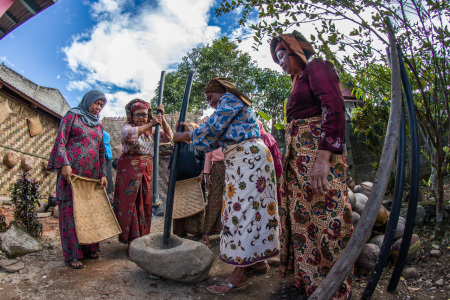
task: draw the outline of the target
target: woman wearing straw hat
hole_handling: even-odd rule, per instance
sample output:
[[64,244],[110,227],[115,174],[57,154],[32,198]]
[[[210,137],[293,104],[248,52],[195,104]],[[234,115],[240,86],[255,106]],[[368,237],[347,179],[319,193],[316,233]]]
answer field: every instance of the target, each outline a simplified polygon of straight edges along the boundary
[[79,245],[76,233],[73,212],[73,198],[70,183],[71,174],[92,178],[99,178],[103,187],[107,188],[105,152],[102,129],[99,114],[107,102],[104,94],[97,90],[91,90],[85,94],[78,106],[70,110],[61,120],[56,140],[47,165],[47,170],[58,173],[57,178],[56,196],[58,201],[60,235],[64,258],[71,268],[78,269],[83,268],[83,264],[78,260],[84,257],[94,259],[98,259],[99,244]]
[[[308,61],[315,52],[310,44],[299,32],[295,31],[291,34],[282,34],[274,38],[271,42],[270,48],[273,59],[292,79],[293,89],[286,106],[287,113],[285,172],[282,177],[282,199],[280,207],[280,215],[282,232],[281,243],[280,275],[284,277],[287,269],[294,268],[294,282],[297,287],[305,288],[307,295],[311,295],[323,281],[329,271],[345,247],[353,232],[352,211],[347,199],[346,178],[347,168],[344,153],[345,149],[344,138],[345,125],[344,114],[344,103],[339,84],[339,77],[332,63],[318,58]],[[347,299],[351,289],[351,274],[342,284],[332,299]]]
[[204,92],[210,106],[216,109],[206,122],[190,132],[175,133],[174,142],[191,141],[198,149],[208,151],[223,147],[226,168],[225,179],[226,184],[222,209],[222,218],[223,228],[221,232],[220,251],[220,259],[225,263],[235,267],[234,272],[223,281],[206,289],[212,293],[225,293],[237,290],[245,290],[249,285],[247,278],[246,271],[250,269],[261,272],[267,271],[268,265],[265,260],[279,253],[278,244],[278,214],[276,196],[276,181],[273,160],[269,150],[261,139],[256,117],[251,107],[252,103],[246,96],[239,92],[235,84],[229,78],[214,78],[206,86]]
[[161,111],[161,115],[152,116],[152,111],[148,102],[140,99],[134,99],[127,104],[125,108],[127,116],[127,121],[123,126],[121,132],[122,152],[117,165],[117,169],[114,199],[115,211],[117,211],[117,219],[122,229],[122,233],[119,236],[119,241],[123,243],[127,244],[127,257],[129,254],[129,248],[131,241],[142,236],[149,234],[150,230],[152,214],[152,179],[153,157],[154,148],[153,127],[157,124],[161,124],[162,128],[160,137],[162,142],[169,142],[172,137],[172,132],[164,117],[164,106],[160,105],[157,109]]

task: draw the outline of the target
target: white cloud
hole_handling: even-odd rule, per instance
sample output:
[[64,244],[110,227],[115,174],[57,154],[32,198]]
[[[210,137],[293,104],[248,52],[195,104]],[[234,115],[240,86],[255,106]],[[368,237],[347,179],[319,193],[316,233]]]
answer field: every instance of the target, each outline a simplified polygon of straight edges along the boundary
[[[208,43],[217,38],[220,32],[220,28],[215,26],[208,26],[209,12],[214,0],[160,0],[157,7],[140,7],[136,13],[123,13],[126,9],[127,2],[123,0],[100,0],[92,5],[94,17],[102,18],[89,32],[74,37],[70,45],[62,49],[65,54],[68,66],[76,79],[67,86],[68,90],[77,89],[84,90],[89,86],[111,86],[114,99],[105,109],[104,115],[118,114],[124,115],[123,108],[126,103],[138,95],[142,98],[147,100],[153,97],[162,70],[167,69],[170,64],[179,62],[184,55],[194,47]],[[114,86],[131,91],[136,91],[136,94],[118,93]]]
[[68,90],[70,91],[74,90],[83,91],[89,90],[91,88],[89,84],[83,81],[71,81],[67,87]]

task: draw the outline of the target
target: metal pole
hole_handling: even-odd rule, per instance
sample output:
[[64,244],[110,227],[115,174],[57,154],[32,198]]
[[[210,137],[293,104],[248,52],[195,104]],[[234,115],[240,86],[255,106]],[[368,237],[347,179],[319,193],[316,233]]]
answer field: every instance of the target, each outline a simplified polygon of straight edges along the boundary
[[[173,206],[175,187],[177,175],[177,166],[180,149],[180,143],[176,142],[174,147],[172,161],[170,168],[170,173],[168,190],[167,197],[164,225],[163,246],[164,248],[168,248],[169,246],[171,230]],[[187,79],[179,119],[180,123],[185,121],[188,105],[189,99],[192,83],[193,76],[193,72],[190,72]],[[183,132],[184,127],[179,125],[177,128],[177,132]]]
[[406,135],[407,137],[405,121],[405,112],[402,108],[402,116],[400,125],[401,129],[397,155],[397,168],[394,192],[394,197],[387,227],[378,258],[374,269],[366,287],[360,299],[367,300],[371,298],[381,276],[390,254],[392,245],[397,227],[403,196],[405,178],[406,160]]
[[391,293],[396,290],[401,275],[406,262],[414,227],[417,207],[419,188],[419,156],[418,133],[417,123],[411,87],[404,64],[401,51],[398,48],[398,54],[402,81],[404,89],[408,113],[411,144],[411,171],[410,186],[409,201],[406,220],[405,229],[398,257],[397,258],[394,270],[387,288],[387,291]]
[[[160,124],[156,124],[155,128],[154,137],[154,146],[153,167],[153,171],[152,175],[153,179],[152,183],[153,187],[153,194],[152,201],[155,205],[159,203],[159,187],[158,183],[159,179],[159,154],[160,132]],[[161,76],[158,95],[157,107],[162,104],[163,91],[164,89],[165,71],[161,71]],[[161,115],[161,111],[156,109],[156,115]]]

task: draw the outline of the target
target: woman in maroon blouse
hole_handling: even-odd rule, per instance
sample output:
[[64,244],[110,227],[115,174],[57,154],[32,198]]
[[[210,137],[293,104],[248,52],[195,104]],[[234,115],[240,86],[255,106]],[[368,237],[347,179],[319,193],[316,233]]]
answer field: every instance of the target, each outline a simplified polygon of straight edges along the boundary
[[[273,59],[292,79],[293,89],[287,103],[286,111],[287,115],[285,168],[281,181],[282,198],[279,210],[281,219],[281,252],[280,275],[285,278],[287,269],[295,269],[294,282],[297,287],[304,288],[309,297],[322,282],[349,240],[353,232],[352,213],[347,197],[346,179],[347,167],[344,154],[345,150],[344,137],[344,103],[339,84],[339,77],[332,63],[318,58],[308,61],[315,52],[310,43],[296,30],[291,34],[282,34],[273,39],[270,46]],[[347,299],[351,289],[351,274],[342,284],[332,299]]]

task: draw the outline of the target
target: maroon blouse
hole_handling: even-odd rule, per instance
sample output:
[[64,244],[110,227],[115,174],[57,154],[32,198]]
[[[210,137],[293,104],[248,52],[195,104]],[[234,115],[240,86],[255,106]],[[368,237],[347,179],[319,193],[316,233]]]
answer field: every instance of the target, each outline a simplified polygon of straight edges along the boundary
[[320,115],[322,116],[322,131],[319,146],[319,150],[326,150],[334,152],[340,152],[344,150],[345,129],[344,104],[343,98],[339,84],[339,76],[333,64],[320,58],[316,58],[309,62],[303,73],[299,76],[291,94],[288,100],[286,108],[287,112],[287,122],[300,119],[304,119]]

